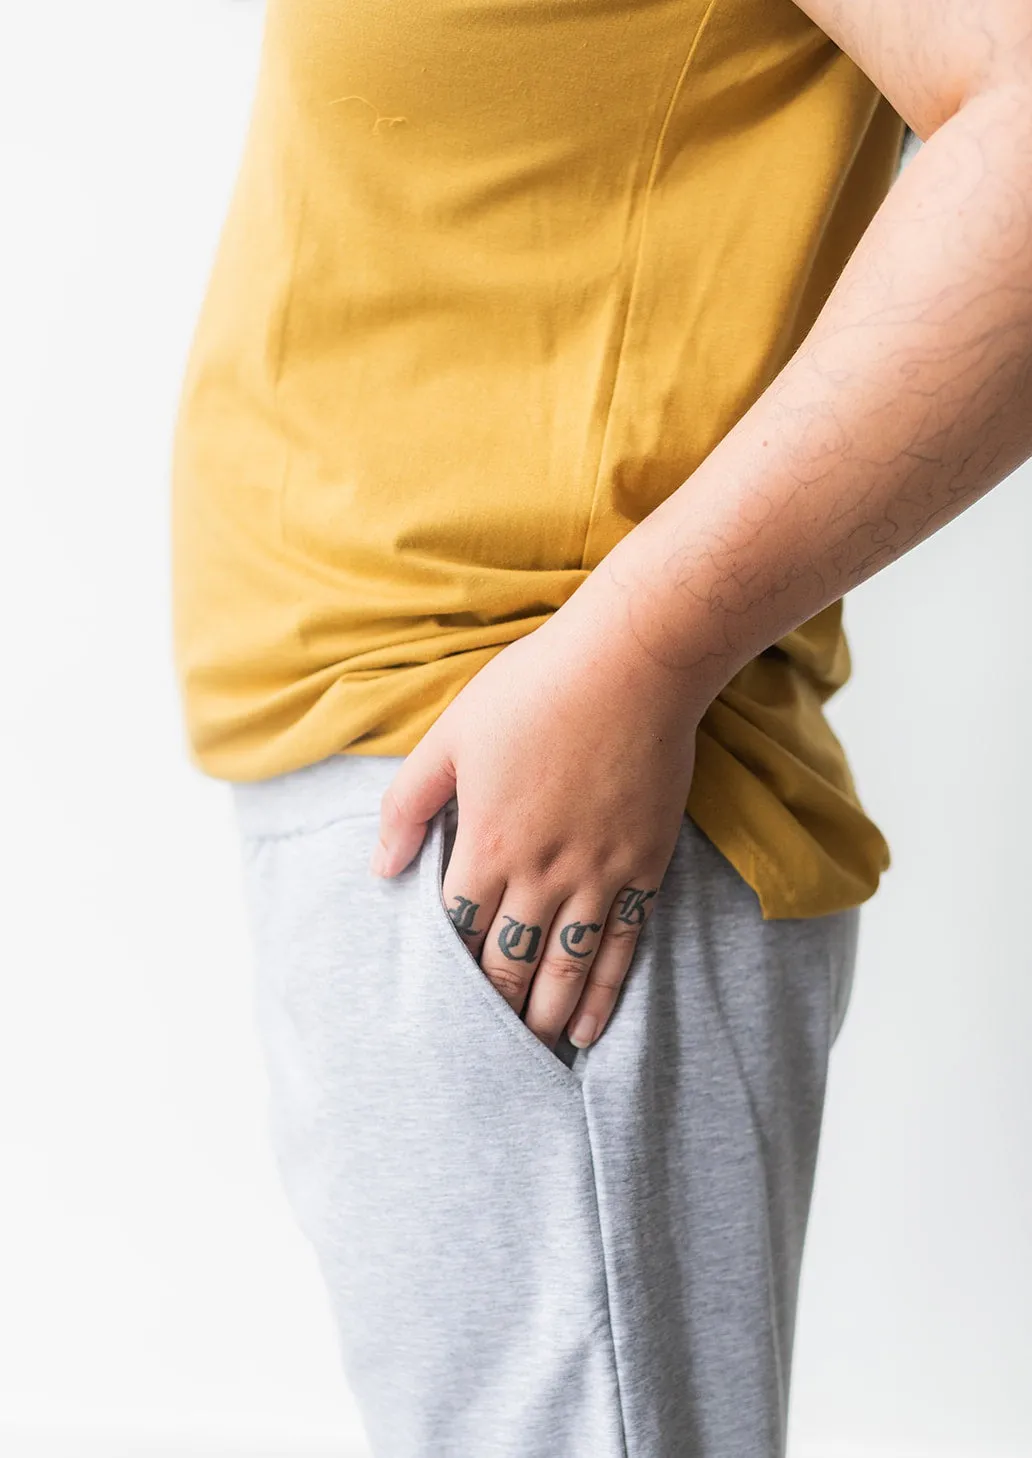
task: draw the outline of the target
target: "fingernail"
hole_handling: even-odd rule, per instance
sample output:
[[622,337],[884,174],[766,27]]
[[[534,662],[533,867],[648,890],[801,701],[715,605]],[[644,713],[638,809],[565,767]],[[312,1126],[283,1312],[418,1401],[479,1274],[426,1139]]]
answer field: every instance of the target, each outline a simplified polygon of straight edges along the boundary
[[373,853],[370,864],[370,868],[372,872],[378,875],[384,875],[387,863],[387,854],[382,844],[377,845]]
[[589,1016],[584,1016],[578,1020],[569,1036],[572,1044],[577,1047],[581,1048],[590,1044],[595,1035],[598,1020]]

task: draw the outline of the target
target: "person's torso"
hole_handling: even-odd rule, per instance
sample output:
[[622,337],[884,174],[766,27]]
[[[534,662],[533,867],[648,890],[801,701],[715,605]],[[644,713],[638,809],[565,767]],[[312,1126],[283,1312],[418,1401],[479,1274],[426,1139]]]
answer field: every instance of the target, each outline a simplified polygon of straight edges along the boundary
[[[790,0],[671,0],[614,4],[583,0],[418,0],[403,7],[357,0],[269,0],[260,77],[247,148],[198,326],[182,398],[176,445],[176,647],[194,754],[202,767],[231,779],[257,778],[336,749],[397,753],[488,656],[560,606],[611,547],[682,483],[756,397],[798,345],[894,176],[904,125],[872,83]],[[818,706],[849,670],[838,604],[781,643],[804,685],[748,725],[762,775],[764,743],[795,754],[863,820]],[[734,686],[759,703],[772,667],[764,663]],[[865,854],[883,858],[872,833]]]

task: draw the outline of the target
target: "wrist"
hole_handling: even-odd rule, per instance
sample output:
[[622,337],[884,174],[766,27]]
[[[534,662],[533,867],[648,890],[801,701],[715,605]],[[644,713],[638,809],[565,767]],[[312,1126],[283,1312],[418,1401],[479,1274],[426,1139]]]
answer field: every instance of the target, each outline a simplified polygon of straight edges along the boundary
[[661,505],[613,548],[595,569],[599,588],[611,602],[629,652],[653,674],[664,679],[681,699],[694,706],[699,718],[742,665],[736,657],[724,629],[725,605],[705,574],[705,563],[695,564],[691,578],[681,581]]
[[721,666],[689,651],[683,624],[673,631],[672,603],[649,582],[649,560],[636,541],[634,553],[624,549],[629,536],[606,555],[556,614],[556,626],[581,635],[585,653],[593,657],[614,687],[614,694],[629,694],[658,715],[665,705],[676,723],[697,723],[726,680]]

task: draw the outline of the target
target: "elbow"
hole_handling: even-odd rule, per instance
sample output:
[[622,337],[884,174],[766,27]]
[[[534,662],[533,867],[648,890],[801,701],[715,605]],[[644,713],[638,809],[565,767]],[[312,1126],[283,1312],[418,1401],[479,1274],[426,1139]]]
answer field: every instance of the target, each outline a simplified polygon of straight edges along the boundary
[[999,106],[1016,119],[1032,124],[1032,38],[1027,44],[1008,50],[992,62],[973,69],[961,82],[950,88],[950,106],[944,121],[973,105],[983,108],[986,104]]
[[919,115],[905,117],[906,123],[922,142],[927,142],[937,130],[962,112],[974,106],[981,111],[988,105],[1000,107],[1008,114],[1032,123],[1032,32],[1020,45],[1013,44],[1013,36],[1003,45],[1003,37],[984,35],[984,49],[973,44],[964,64],[948,68],[937,77],[937,84],[926,89]]

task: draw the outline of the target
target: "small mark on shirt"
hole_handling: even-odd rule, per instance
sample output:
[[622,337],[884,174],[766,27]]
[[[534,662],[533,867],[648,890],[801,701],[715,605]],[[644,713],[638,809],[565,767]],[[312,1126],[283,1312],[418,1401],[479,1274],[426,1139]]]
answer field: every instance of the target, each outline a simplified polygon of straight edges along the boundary
[[374,132],[383,124],[391,126],[407,121],[407,116],[389,116],[379,113],[377,108],[366,98],[357,94],[349,94],[349,95],[334,99],[329,105],[336,105],[351,100],[360,100],[376,114],[372,127]]

